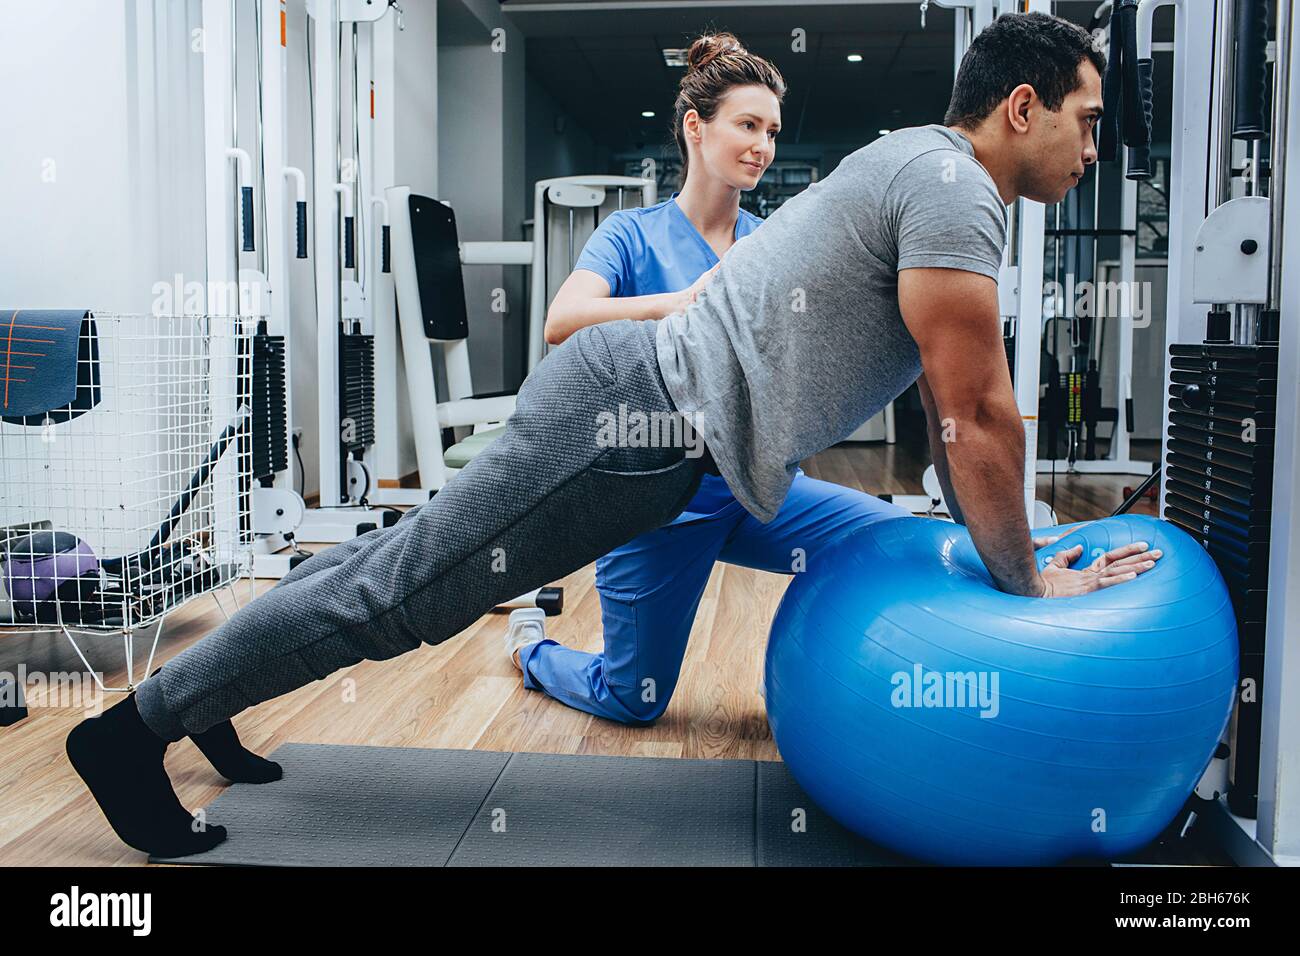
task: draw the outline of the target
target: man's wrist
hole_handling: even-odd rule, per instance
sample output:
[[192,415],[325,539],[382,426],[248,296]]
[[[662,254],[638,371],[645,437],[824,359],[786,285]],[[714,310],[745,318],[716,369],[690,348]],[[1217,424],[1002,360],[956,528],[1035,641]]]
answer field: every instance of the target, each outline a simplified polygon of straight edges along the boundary
[[1033,597],[1047,597],[1050,591],[1050,586],[1042,575],[1035,571],[1032,578],[1027,580],[1023,579],[999,583],[999,589],[1007,593],[1018,596]]

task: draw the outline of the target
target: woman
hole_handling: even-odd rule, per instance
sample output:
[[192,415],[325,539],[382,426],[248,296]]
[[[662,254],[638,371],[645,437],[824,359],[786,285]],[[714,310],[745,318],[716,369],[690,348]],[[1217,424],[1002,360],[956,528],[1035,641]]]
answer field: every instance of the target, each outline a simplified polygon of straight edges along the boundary
[[[778,516],[766,526],[743,510],[721,477],[707,474],[688,508],[670,524],[631,541],[597,560],[596,579],[603,615],[604,651],[598,655],[577,651],[544,638],[540,611],[514,611],[506,646],[528,687],[538,689],[577,709],[625,723],[648,724],[663,713],[675,688],[695,615],[715,560],[788,575],[812,565],[821,549],[841,535],[870,522],[907,514],[903,509],[863,493],[807,477],[800,470]],[[773,159],[785,86],[773,64],[747,52],[730,33],[702,37],[693,42],[675,105],[674,132],[683,165],[681,192],[656,206],[613,212],[593,234],[548,312],[545,336],[555,345],[584,326],[626,318],[656,320],[683,309],[702,291],[728,248],[759,227],[763,221],[740,209],[740,192],[755,188]]]

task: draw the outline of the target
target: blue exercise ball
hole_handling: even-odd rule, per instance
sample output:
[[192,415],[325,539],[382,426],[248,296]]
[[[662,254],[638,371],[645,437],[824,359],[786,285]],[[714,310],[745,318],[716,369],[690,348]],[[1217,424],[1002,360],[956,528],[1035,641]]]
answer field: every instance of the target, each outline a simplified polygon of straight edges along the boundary
[[809,796],[840,823],[869,840],[924,861],[963,865],[1048,865],[1072,859],[1121,857],[1150,843],[1173,819],[1207,767],[1230,717],[1237,682],[1237,628],[1226,586],[1208,553],[1184,531],[1151,516],[1127,515],[1094,521],[1038,552],[1040,567],[1061,550],[1084,544],[1077,568],[1115,547],[1142,540],[1164,553],[1154,568],[1132,581],[1076,598],[1044,599],[1013,596],[997,590],[964,527],[932,519],[900,517],[874,523],[844,537],[793,579],[775,617],[766,656],[766,699],[770,724],[783,759]]

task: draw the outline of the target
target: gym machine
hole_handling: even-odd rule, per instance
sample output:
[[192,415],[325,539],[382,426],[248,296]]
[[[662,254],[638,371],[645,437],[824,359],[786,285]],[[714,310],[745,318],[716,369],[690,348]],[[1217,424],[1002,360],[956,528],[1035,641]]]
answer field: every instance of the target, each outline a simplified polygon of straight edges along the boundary
[[530,372],[545,354],[544,328],[547,309],[560,287],[570,274],[583,247],[603,219],[613,212],[627,208],[655,205],[658,201],[656,179],[608,175],[587,175],[540,180],[534,185],[533,242],[535,266],[531,276],[528,367]]
[[[1130,440],[1134,427],[1133,375],[1135,306],[1140,294],[1136,280],[1137,226],[1137,182],[1126,178],[1121,180],[1121,225],[1117,230],[1100,227],[1102,208],[1101,165],[1093,166],[1083,183],[1053,209],[1053,226],[1047,230],[1054,292],[1043,341],[1046,387],[1041,406],[1049,458],[1037,461],[1037,473],[1149,475],[1153,463],[1130,458]],[[1115,404],[1105,405],[1101,371],[1108,323],[1118,334]],[[1120,243],[1119,282],[1110,281],[1098,254],[1101,239],[1116,236]],[[1057,341],[1063,325],[1067,333],[1068,366],[1060,368]],[[1099,457],[1097,446],[1103,425],[1110,425],[1107,453]],[[1063,437],[1065,457],[1056,457]]]
[[[1161,516],[1192,534],[1214,559],[1229,587],[1240,637],[1239,696],[1225,740],[1227,780],[1200,789],[1204,816],[1219,842],[1240,864],[1280,863],[1300,856],[1300,770],[1293,758],[1300,744],[1300,697],[1292,690],[1300,673],[1300,491],[1296,482],[1300,363],[1300,338],[1284,319],[1300,310],[1296,255],[1283,237],[1300,234],[1300,209],[1284,200],[1293,178],[1285,162],[1290,132],[1298,127],[1295,59],[1290,3],[1276,3],[1276,45],[1271,80],[1267,62],[1270,0],[1213,0],[1210,11],[1184,0],[1119,0],[1115,11],[1134,38],[1121,55],[1125,92],[1122,128],[1128,178],[1151,176],[1152,22],[1157,7],[1172,6],[1175,18],[1167,334]],[[1234,154],[1246,156],[1241,176],[1234,176]],[[1271,173],[1266,196],[1260,172],[1266,161]]]
[[[252,429],[243,449],[252,461],[250,500],[254,576],[279,578],[310,555],[298,549],[297,541],[341,541],[395,520],[399,516],[362,508],[351,514],[307,508],[295,485],[294,464],[289,455],[290,430],[293,423],[290,268],[293,260],[309,258],[307,175],[288,163],[288,46],[295,33],[284,0],[257,0],[241,5],[225,0],[203,0],[205,141],[210,142],[207,201],[209,288],[237,288],[238,310],[258,323],[248,360],[253,399]],[[329,255],[329,228],[321,223],[321,176],[315,176],[316,263],[325,269],[338,258]],[[358,364],[356,351],[345,349],[344,360]],[[330,287],[317,275],[317,297]],[[358,411],[363,431],[373,418]],[[328,192],[325,207],[333,210],[335,193]],[[323,352],[321,370],[335,368]],[[326,405],[321,417],[335,418]],[[252,37],[252,57],[244,54]],[[227,143],[220,157],[212,151]],[[334,424],[323,436],[339,431]],[[323,455],[330,443],[322,440]],[[230,211],[233,190],[236,206]]]
[[[319,506],[308,510],[297,535],[305,541],[341,542],[373,528],[392,526],[400,515],[395,509],[372,507],[370,493],[374,483],[368,461],[376,442],[375,397],[375,344],[389,326],[382,305],[391,305],[391,295],[381,295],[387,230],[383,228],[372,246],[366,224],[371,207],[384,208],[374,192],[377,173],[366,151],[370,145],[376,95],[372,71],[377,44],[386,40],[391,63],[391,29],[403,27],[401,8],[392,0],[308,0],[309,38],[308,65],[311,90],[319,449]],[[345,62],[349,73],[346,133],[341,88]],[[365,75],[368,89],[360,89]]]
[[[202,11],[204,33],[203,88],[206,186],[207,274],[210,299],[220,291],[226,302],[209,301],[210,313],[236,312],[257,326],[248,355],[240,358],[245,372],[251,376],[251,429],[240,441],[241,459],[251,461],[248,492],[252,531],[253,576],[281,576],[306,556],[284,550],[292,544],[305,507],[294,488],[288,456],[287,432],[292,413],[287,337],[290,323],[289,261],[306,257],[307,196],[305,175],[287,162],[287,118],[286,33],[284,3],[267,0],[241,5],[225,0],[204,0]],[[255,77],[253,97],[241,81],[242,36],[249,32],[256,40],[250,67]],[[252,122],[241,121],[240,106],[251,100]]]
[[[500,433],[504,420],[514,411],[514,393],[476,393],[471,380],[468,347],[468,320],[462,273],[462,266],[480,264],[517,264],[531,267],[528,371],[544,357],[545,311],[590,234],[610,211],[654,202],[654,184],[633,177],[582,176],[540,181],[535,186],[534,236],[527,242],[460,242],[454,211],[448,204],[412,193],[409,187],[397,186],[385,191],[392,219],[393,259],[402,346],[412,407],[437,409],[413,422],[422,496],[434,493]],[[448,401],[438,402],[433,365],[426,359],[432,349],[443,369]]]
[[[1046,229],[1052,284],[1043,337],[1046,390],[1040,408],[1049,457],[1037,462],[1037,473],[1150,475],[1153,463],[1130,458],[1130,439],[1135,427],[1133,382],[1135,311],[1141,294],[1136,280],[1138,193],[1136,180],[1119,176],[1118,228],[1102,227],[1103,213],[1114,198],[1103,197],[1101,164],[1090,169],[1083,182],[1051,210],[1052,226]],[[1109,53],[1115,3],[1106,0],[1098,5],[1088,26],[1103,52]],[[1117,337],[1114,405],[1104,403],[1101,365],[1105,360],[1105,337],[1109,326]],[[1114,238],[1119,242],[1118,283],[1099,257],[1102,239]],[[1110,425],[1107,453],[1099,458],[1097,446],[1103,425]],[[1069,359],[1062,369],[1058,341],[1064,326]],[[1147,295],[1144,306],[1148,318],[1154,305]],[[1064,457],[1057,456],[1063,438]]]

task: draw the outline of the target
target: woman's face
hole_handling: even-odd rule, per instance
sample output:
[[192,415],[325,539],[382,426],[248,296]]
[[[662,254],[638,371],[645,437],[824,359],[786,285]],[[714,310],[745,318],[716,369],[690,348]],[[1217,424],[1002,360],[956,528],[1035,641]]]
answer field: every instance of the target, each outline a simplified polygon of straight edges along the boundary
[[723,97],[713,119],[703,123],[693,111],[686,116],[688,141],[697,147],[697,155],[691,159],[691,170],[701,168],[730,187],[746,191],[754,189],[774,158],[776,137],[781,125],[780,102],[767,86],[754,84],[734,87]]

